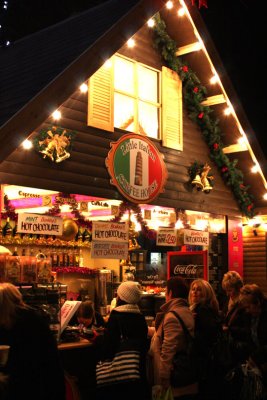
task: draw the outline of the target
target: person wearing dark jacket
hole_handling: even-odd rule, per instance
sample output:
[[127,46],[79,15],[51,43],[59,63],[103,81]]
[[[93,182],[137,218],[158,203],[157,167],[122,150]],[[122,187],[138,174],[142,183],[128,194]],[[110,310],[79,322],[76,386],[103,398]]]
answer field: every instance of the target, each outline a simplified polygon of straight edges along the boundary
[[7,394],[5,399],[10,400],[26,399],[29,400],[65,400],[65,387],[64,374],[60,362],[56,342],[50,330],[46,319],[35,310],[24,303],[20,291],[13,285],[9,283],[0,283],[0,344],[10,346],[9,355],[4,373],[8,375],[8,385]]
[[210,400],[214,400],[219,397],[218,394],[219,376],[215,374],[215,372],[211,359],[211,352],[221,330],[221,323],[219,315],[219,307],[217,299],[212,286],[206,280],[200,279],[196,279],[191,284],[189,294],[189,302],[190,308],[193,313],[195,321],[195,339],[201,367],[201,375],[199,383],[200,399]]
[[97,399],[105,400],[109,398],[119,400],[134,400],[138,399],[146,400],[148,392],[146,380],[146,370],[145,365],[146,359],[146,355],[148,348],[148,340],[147,338],[148,330],[145,318],[141,313],[138,304],[141,297],[141,293],[138,282],[128,281],[123,283],[118,287],[117,294],[117,302],[116,306],[112,311],[106,326],[106,330],[104,336],[102,348],[101,360],[112,359],[118,349],[120,344],[121,336],[130,340],[134,345],[134,350],[140,351],[140,370],[141,380],[133,382],[122,383],[118,383],[97,389]]

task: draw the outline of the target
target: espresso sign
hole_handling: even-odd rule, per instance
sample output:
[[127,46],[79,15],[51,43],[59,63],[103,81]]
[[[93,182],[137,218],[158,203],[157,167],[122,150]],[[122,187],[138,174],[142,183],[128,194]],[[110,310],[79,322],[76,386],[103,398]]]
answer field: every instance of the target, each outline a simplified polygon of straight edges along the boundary
[[190,251],[186,252],[181,251],[177,252],[167,252],[167,275],[168,279],[171,277],[180,276],[187,279],[193,280],[198,278],[207,279],[208,276],[207,271],[207,251]]
[[92,225],[92,241],[96,241],[115,242],[123,242],[128,243],[128,223],[105,222],[93,222]]
[[208,246],[209,244],[209,233],[207,232],[194,230],[184,229],[184,244],[187,245],[187,244],[191,245],[204,246]]
[[18,223],[17,232],[22,233],[42,234],[47,235],[52,235],[61,236],[63,229],[63,222],[62,218],[53,216],[36,214],[29,214],[25,213],[25,214],[20,213],[18,216]]
[[157,246],[176,246],[177,239],[176,230],[174,229],[164,228],[160,228],[157,233]]

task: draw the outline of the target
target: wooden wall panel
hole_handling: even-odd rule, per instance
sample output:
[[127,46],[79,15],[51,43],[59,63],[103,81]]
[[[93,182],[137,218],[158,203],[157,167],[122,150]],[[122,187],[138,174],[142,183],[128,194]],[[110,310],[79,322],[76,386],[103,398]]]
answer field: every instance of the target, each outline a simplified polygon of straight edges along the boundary
[[255,230],[256,236],[253,231],[253,228],[246,226],[243,230],[243,238],[244,260],[244,279],[245,283],[255,283],[259,285],[267,295],[267,286],[266,261],[267,263],[266,254],[266,232],[261,226]]

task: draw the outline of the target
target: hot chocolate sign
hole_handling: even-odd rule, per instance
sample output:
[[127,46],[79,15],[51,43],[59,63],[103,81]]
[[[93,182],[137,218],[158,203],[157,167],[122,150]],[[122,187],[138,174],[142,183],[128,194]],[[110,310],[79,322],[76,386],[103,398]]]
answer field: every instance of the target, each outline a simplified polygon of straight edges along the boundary
[[115,185],[123,196],[134,203],[148,203],[164,191],[164,187],[167,177],[167,170],[162,155],[150,140],[143,136],[132,134],[125,135],[116,142],[111,143],[111,149],[106,160],[106,165],[111,178],[111,184]]
[[187,279],[192,280],[199,278],[207,279],[208,275],[207,270],[207,251],[186,251],[188,252],[181,251],[176,252],[167,252],[167,275],[168,279],[171,277],[180,276]]

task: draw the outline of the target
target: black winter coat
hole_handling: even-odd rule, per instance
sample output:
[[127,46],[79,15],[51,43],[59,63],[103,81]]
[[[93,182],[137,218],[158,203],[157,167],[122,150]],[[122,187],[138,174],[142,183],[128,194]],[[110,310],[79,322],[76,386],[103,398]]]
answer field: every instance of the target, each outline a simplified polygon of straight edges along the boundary
[[9,375],[9,380],[7,400],[16,400],[20,399],[35,400],[65,400],[65,391],[64,374],[60,362],[56,343],[50,331],[49,326],[43,316],[33,309],[29,308],[21,308],[17,310],[16,320],[12,328],[8,329],[0,328],[0,344],[10,345],[9,357],[5,372]]

